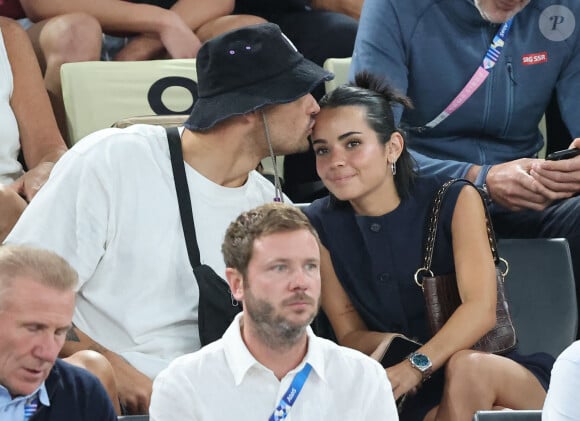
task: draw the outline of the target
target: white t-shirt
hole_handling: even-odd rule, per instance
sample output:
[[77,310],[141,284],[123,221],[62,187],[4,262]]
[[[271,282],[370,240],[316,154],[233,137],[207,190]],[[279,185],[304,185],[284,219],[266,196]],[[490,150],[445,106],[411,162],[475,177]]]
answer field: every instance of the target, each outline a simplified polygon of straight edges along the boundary
[[[174,358],[200,348],[197,322],[198,290],[187,254],[176,195],[165,129],[157,126],[137,125],[124,129],[105,129],[88,136],[77,144],[58,161],[47,183],[27,208],[5,242],[10,243],[27,243],[52,250],[64,257],[79,272],[80,280],[74,322],[78,328],[100,344],[120,354],[139,370],[152,378]],[[221,252],[221,244],[228,225],[243,211],[273,200],[274,189],[271,183],[256,172],[251,172],[244,187],[228,188],[213,183],[186,164],[186,169],[201,261],[212,267],[217,274],[225,278],[225,266]]]
[[13,91],[13,80],[11,66],[7,54],[2,34],[0,30],[0,184],[9,184],[18,178],[23,173],[21,164],[17,160],[20,149],[19,131],[16,119],[10,104]]
[[572,344],[559,355],[552,369],[550,383],[547,395],[542,412],[542,421],[580,421],[580,341],[577,341]]
[[307,362],[311,364],[312,370],[286,418],[293,421],[328,420],[354,421],[367,420],[395,421],[398,416],[390,384],[382,366],[371,358],[355,350],[342,347],[328,340],[316,337],[308,327],[308,351],[303,361],[279,381],[273,372],[258,362],[246,347],[241,337],[240,322],[242,314],[238,314],[222,338],[196,352],[177,359],[154,380],[150,411],[151,421],[213,421],[234,419],[238,421],[268,420],[291,384],[294,377]]

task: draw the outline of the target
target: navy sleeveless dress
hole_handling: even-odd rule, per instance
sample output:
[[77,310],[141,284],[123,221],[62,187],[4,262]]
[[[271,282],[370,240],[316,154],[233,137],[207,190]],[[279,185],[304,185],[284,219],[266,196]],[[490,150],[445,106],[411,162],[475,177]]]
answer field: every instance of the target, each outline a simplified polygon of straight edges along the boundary
[[[318,232],[322,243],[329,251],[336,274],[359,314],[371,331],[398,332],[424,343],[431,337],[425,314],[425,304],[421,290],[414,281],[413,275],[422,264],[424,241],[425,221],[431,209],[432,199],[439,188],[447,179],[434,176],[426,177],[418,177],[409,197],[403,200],[396,209],[382,216],[373,217],[356,215],[349,203],[326,197],[314,202],[304,211]],[[455,271],[453,257],[451,231],[451,221],[457,198],[464,184],[456,182],[447,192],[442,206],[432,267],[434,274],[445,274]],[[407,399],[401,420],[421,420],[428,410],[440,402],[443,382],[443,369],[439,371],[420,388],[418,394]],[[505,356],[521,363],[533,372],[546,390],[548,385],[550,372],[554,359],[548,354],[536,354],[526,357],[513,352]]]

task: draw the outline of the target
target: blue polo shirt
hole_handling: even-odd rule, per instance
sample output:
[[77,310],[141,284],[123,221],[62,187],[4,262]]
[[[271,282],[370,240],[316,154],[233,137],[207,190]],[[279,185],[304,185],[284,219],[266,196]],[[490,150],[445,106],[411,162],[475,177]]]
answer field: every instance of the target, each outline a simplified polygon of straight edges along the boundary
[[38,405],[50,406],[50,402],[44,381],[34,392],[26,396],[19,396],[13,399],[7,388],[1,385],[0,386],[0,418],[4,421],[24,421],[28,420],[31,414],[27,416],[26,411],[28,405],[30,408],[30,403],[38,400]]

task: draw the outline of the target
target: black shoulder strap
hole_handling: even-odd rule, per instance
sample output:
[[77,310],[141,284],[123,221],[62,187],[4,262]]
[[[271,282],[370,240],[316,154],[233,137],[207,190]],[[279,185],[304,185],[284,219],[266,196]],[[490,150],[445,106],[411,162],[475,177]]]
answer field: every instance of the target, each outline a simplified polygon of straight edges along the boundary
[[173,173],[181,219],[188,255],[192,269],[200,265],[200,255],[196,237],[194,222],[185,169],[183,158],[181,141],[177,127],[166,128]]

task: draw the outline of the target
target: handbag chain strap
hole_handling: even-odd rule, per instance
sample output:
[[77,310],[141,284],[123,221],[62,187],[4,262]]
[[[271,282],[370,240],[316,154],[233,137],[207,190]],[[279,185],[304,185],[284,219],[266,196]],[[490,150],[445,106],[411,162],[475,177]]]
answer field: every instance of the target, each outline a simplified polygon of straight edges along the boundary
[[472,186],[478,192],[483,204],[485,215],[487,234],[494,262],[497,267],[501,261],[505,264],[505,269],[501,271],[503,276],[507,275],[509,268],[508,262],[504,259],[499,257],[494,230],[493,229],[489,212],[481,192],[473,183],[468,180],[459,178],[455,178],[449,180],[442,185],[437,192],[434,198],[432,207],[428,222],[427,233],[425,241],[425,251],[423,261],[423,266],[415,272],[414,279],[417,285],[422,288],[422,277],[426,274],[432,277],[434,276],[431,267],[438,226],[440,212],[444,196],[452,185],[459,182]]

